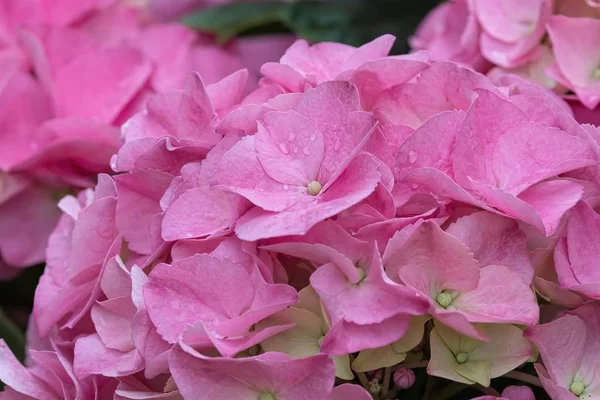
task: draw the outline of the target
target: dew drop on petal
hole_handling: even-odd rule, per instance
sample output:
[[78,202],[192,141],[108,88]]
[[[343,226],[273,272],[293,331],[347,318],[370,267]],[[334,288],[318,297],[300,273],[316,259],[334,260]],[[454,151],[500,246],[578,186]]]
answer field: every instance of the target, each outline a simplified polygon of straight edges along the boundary
[[414,190],[417,190],[420,186],[420,185],[416,183],[412,183],[414,184],[411,184],[411,188]]
[[288,145],[281,143],[283,144],[279,144],[279,146],[278,146],[282,153],[287,154],[289,154],[289,150],[287,146]]
[[310,151],[308,147],[306,145],[303,149],[303,154],[308,155],[310,155]]
[[413,151],[410,151],[408,154],[408,161],[411,165],[412,164],[417,161],[417,153]]
[[284,190],[288,190],[289,189],[289,185],[285,184],[283,184],[283,188]]
[[298,147],[294,147],[293,150],[293,151],[296,155],[299,151],[299,148]]
[[289,142],[293,142],[295,140],[296,136],[297,135],[293,132],[289,132],[288,136],[288,140]]
[[317,135],[313,134],[311,135],[310,135],[309,139],[312,141],[316,140],[316,136]]

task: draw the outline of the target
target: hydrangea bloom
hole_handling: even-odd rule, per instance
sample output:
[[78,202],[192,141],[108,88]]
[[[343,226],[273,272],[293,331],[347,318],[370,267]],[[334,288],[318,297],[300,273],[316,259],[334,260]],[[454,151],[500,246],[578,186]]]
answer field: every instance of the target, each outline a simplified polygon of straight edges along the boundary
[[[181,89],[155,95],[123,127],[124,142],[111,162],[115,175],[100,174],[96,187],[61,199],[62,215],[47,248],[48,265],[37,290],[32,321],[27,366],[20,366],[5,347],[0,347],[0,379],[8,384],[7,398],[224,399],[280,400],[393,398],[397,390],[413,390],[424,374],[412,374],[412,368],[427,367],[427,374],[477,387],[494,385],[498,377],[521,379],[539,349],[538,376],[553,399],[595,395],[598,307],[587,303],[597,297],[593,240],[597,235],[599,184],[597,129],[576,123],[566,102],[516,77],[502,77],[495,86],[487,77],[451,62],[432,61],[424,51],[408,56],[386,56],[390,38],[386,36],[359,48],[328,43],[311,46],[299,41],[278,64],[269,64],[258,88],[244,95],[249,73],[237,71],[210,85],[198,74],[191,74]],[[530,390],[512,387],[495,397],[531,400]],[[542,295],[553,307],[540,306]]]
[[[597,40],[600,28],[600,16],[598,4],[592,1],[568,0],[553,1],[547,0],[516,1],[512,0],[452,0],[438,6],[424,19],[411,42],[413,49],[429,49],[437,59],[453,61],[468,65],[482,72],[488,72],[493,80],[507,73],[519,75],[551,89],[578,103],[577,108],[595,109],[600,102],[600,52]],[[577,113],[583,122],[600,123],[597,113],[587,113],[583,110]]]
[[[98,173],[110,171],[109,159],[120,147],[119,126],[135,113],[144,108],[146,100],[154,93],[181,88],[190,70],[198,71],[208,83],[213,83],[243,67],[241,58],[247,53],[235,48],[225,49],[179,24],[153,22],[145,5],[121,0],[67,1],[34,1],[6,0],[0,8],[0,125],[1,129],[0,142],[3,152],[0,171],[0,277],[13,275],[14,269],[29,266],[43,261],[46,242],[60,215],[56,201],[67,192],[92,187]],[[266,53],[258,47],[250,64],[276,58],[277,49]]]

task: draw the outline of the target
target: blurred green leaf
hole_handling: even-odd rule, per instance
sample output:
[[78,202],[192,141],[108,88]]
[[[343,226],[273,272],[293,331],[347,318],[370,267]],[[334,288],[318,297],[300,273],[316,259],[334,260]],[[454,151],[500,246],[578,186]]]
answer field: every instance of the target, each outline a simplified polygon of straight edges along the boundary
[[236,3],[200,10],[185,17],[184,22],[194,29],[214,34],[220,42],[224,42],[236,36],[251,32],[255,34],[260,33],[260,28],[265,26],[267,32],[272,32],[274,24],[284,31],[288,30],[311,42],[334,41],[358,46],[389,32],[398,38],[393,53],[404,53],[409,50],[408,39],[424,16],[442,0],[333,0],[327,1],[301,0],[291,3],[278,2]]
[[0,338],[4,340],[15,355],[22,363],[24,361],[25,349],[25,339],[23,334],[19,328],[7,317],[0,308]]
[[290,7],[290,3],[274,2],[259,3],[231,3],[221,6],[206,8],[199,12],[194,13],[184,17],[182,22],[194,29],[205,32],[215,34],[219,42],[223,43],[244,32],[261,26],[284,21]]

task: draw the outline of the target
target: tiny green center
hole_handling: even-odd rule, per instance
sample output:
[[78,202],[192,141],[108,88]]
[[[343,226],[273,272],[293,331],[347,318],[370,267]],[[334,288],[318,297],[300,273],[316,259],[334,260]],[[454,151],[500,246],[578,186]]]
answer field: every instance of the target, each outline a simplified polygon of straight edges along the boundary
[[309,194],[313,196],[317,196],[320,192],[322,189],[322,185],[317,181],[313,181],[308,184],[307,189],[308,194]]
[[462,364],[466,362],[468,358],[468,357],[467,353],[463,352],[459,352],[461,353],[456,354],[456,361],[460,364]]
[[322,336],[318,339],[317,343],[319,347],[321,347],[323,343],[324,339],[324,336]]
[[268,392],[264,392],[259,395],[258,400],[276,400],[275,396],[272,393]]
[[446,308],[452,303],[453,299],[452,295],[446,292],[442,292],[436,297],[436,301],[441,307]]
[[592,75],[594,79],[600,79],[600,67],[596,68],[593,72]]
[[579,381],[575,381],[573,382],[572,382],[569,388],[569,389],[574,395],[579,396],[583,393],[585,389],[585,385],[581,382]]

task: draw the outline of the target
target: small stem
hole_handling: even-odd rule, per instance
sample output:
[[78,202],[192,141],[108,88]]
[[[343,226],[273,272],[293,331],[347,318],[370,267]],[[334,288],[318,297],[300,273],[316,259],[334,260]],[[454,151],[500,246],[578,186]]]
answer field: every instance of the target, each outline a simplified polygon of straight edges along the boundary
[[467,385],[457,382],[453,382],[448,385],[438,392],[437,396],[435,396],[433,400],[446,400],[454,396],[462,391],[468,387]]
[[431,399],[436,388],[439,380],[437,377],[428,375],[426,380],[425,389],[422,398],[422,400],[431,400]]
[[420,368],[424,368],[428,366],[429,360],[424,360],[422,361],[417,363],[409,364],[399,364],[398,367],[403,368],[409,369]]
[[385,368],[383,383],[383,386],[381,394],[381,398],[385,399],[388,393],[391,377],[391,367],[390,367]]
[[543,386],[539,378],[535,376],[523,372],[515,371],[511,371],[507,373],[503,376],[512,379],[517,380],[537,386],[543,388]]
[[500,393],[493,388],[491,387],[485,387],[479,384],[476,384],[472,386],[474,388],[486,395],[497,397],[501,397]]
[[364,372],[356,372],[356,374],[361,384],[365,389],[369,390],[369,381]]

